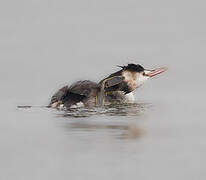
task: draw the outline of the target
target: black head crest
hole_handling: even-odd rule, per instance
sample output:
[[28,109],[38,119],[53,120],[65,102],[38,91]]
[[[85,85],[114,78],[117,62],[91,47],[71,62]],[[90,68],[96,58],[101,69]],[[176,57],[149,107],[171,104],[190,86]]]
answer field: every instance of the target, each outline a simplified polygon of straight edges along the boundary
[[126,70],[134,72],[140,72],[144,71],[144,69],[141,65],[137,64],[129,64],[126,66],[117,66],[120,67],[124,70]]

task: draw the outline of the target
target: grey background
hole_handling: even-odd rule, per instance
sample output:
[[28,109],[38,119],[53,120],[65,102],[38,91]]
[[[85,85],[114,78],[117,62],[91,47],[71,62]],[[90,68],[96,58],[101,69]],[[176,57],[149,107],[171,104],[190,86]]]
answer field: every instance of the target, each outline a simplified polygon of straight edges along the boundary
[[[12,1],[0,1],[0,77],[1,87],[0,154],[0,179],[124,179],[205,179],[205,121],[205,69],[206,27],[205,20],[206,16],[205,5],[204,1],[159,1],[109,0],[99,1],[92,0],[79,1],[24,0]],[[110,73],[118,70],[117,65],[123,65],[131,62],[139,63],[148,68],[166,66],[170,69],[164,74],[152,80],[136,91],[137,102],[149,102],[155,106],[154,110],[147,112],[137,120],[147,133],[142,139],[128,140],[117,140],[115,134],[123,131],[115,127],[114,134],[107,128],[90,132],[83,128],[73,132],[71,123],[68,131],[60,128],[54,112],[40,110],[20,111],[16,109],[16,105],[47,105],[52,94],[63,85],[81,79],[87,79],[98,81]],[[115,123],[127,127],[130,121],[136,124],[136,118],[124,117],[95,117],[82,119],[86,122],[101,125]],[[81,124],[81,119],[77,122]]]

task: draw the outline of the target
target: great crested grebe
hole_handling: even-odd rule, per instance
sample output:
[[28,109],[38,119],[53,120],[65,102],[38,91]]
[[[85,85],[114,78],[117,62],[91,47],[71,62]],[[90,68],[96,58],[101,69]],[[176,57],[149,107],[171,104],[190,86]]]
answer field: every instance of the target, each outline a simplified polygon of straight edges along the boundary
[[132,93],[135,89],[139,87],[148,79],[167,70],[167,67],[160,68],[153,70],[148,70],[144,69],[141,65],[137,64],[129,64],[126,66],[118,66],[122,69],[110,75],[104,79],[97,83],[87,80],[82,81],[78,81],[74,83],[70,86],[66,86],[57,91],[52,97],[50,103],[48,107],[69,109],[70,108],[83,107],[102,106],[102,105],[114,102],[130,102],[134,101],[134,97]]

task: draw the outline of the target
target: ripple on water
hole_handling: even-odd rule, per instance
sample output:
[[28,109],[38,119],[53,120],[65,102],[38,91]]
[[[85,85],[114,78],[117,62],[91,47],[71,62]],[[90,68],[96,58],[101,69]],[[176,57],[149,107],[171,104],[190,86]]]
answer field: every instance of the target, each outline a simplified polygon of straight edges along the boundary
[[100,108],[101,107],[85,108],[71,109],[64,111],[58,111],[57,116],[62,117],[80,118],[85,117],[89,117],[94,115],[98,115],[115,116],[140,116],[144,111],[152,106],[151,104],[147,103],[133,103],[129,104],[114,104],[105,106]]

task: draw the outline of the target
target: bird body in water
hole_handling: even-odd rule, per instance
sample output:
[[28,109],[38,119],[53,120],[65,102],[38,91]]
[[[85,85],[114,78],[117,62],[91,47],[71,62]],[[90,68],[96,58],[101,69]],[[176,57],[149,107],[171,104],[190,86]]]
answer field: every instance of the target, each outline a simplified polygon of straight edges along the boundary
[[144,69],[141,65],[137,64],[129,64],[126,66],[118,66],[122,69],[105,78],[98,83],[87,80],[82,81],[78,81],[69,86],[65,86],[57,91],[52,97],[50,102],[49,107],[58,108],[63,109],[61,108],[67,109],[71,108],[84,107],[101,106],[110,103],[119,102],[117,103],[128,102],[134,102],[134,97],[132,92],[139,87],[148,79],[167,70],[167,68],[161,68],[153,70],[148,70]]

